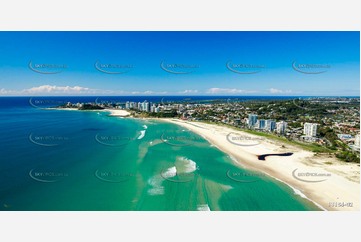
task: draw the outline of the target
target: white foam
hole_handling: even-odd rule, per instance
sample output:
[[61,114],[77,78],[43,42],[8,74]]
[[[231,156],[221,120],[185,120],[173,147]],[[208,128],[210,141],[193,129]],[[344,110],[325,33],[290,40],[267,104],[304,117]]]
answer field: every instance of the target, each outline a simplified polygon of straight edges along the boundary
[[167,178],[175,177],[177,174],[177,170],[175,166],[172,167],[167,169],[168,170],[162,173],[162,177]]
[[300,196],[305,199],[311,202],[321,209],[325,211],[327,211],[327,209],[326,209],[321,205],[309,198],[299,190],[295,188],[289,184],[265,172],[264,173],[278,181],[288,186],[293,190],[294,194]]
[[214,147],[220,150],[221,150],[218,146],[212,143],[208,140],[206,139],[210,144],[210,147]]
[[221,186],[224,190],[228,191],[232,189],[233,189],[233,187],[229,185],[221,185]]
[[146,125],[141,126],[145,129],[147,129],[149,127]]
[[197,206],[197,210],[200,211],[211,211],[208,205],[209,204],[201,204]]
[[230,155],[229,154],[229,158],[234,162],[237,164],[239,164],[237,159],[234,157]]
[[163,195],[164,193],[164,187],[162,184],[164,180],[164,178],[169,178],[173,177],[177,175],[177,171],[175,166],[169,168],[160,175],[156,175],[147,180],[149,181],[147,182],[150,187],[147,191],[148,194],[152,196]]
[[147,130],[143,130],[139,132],[141,133],[137,139],[141,139],[144,138],[146,131]]
[[310,199],[304,194],[301,191],[286,183],[284,184],[286,184],[293,190],[294,194],[300,196],[305,199],[313,203],[318,207],[323,210],[327,211],[324,207],[314,201]]
[[162,185],[163,180],[161,176],[160,175],[156,175],[156,176],[151,177],[147,182],[149,186],[152,186],[147,191],[148,194],[152,196],[161,195],[165,194],[164,193],[164,187]]
[[304,194],[299,190],[289,185],[294,192],[295,195],[298,195],[302,197],[303,198],[307,199],[307,196]]
[[181,168],[182,172],[186,173],[190,173],[195,171],[196,169],[197,171],[197,166],[196,162],[195,162],[192,160],[185,157],[180,157],[179,159],[181,162],[182,170]]

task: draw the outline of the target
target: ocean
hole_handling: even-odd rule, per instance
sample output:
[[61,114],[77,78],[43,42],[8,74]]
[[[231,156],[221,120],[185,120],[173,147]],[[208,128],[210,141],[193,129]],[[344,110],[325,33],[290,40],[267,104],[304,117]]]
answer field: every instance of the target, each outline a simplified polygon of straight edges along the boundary
[[[0,210],[7,211],[209,211],[312,211],[320,209],[288,186],[262,173],[249,171],[236,165],[232,158],[219,150],[201,137],[177,125],[157,120],[111,117],[106,112],[53,110],[42,108],[55,106],[69,102],[115,102],[124,103],[128,101],[140,102],[144,101],[169,103],[184,101],[207,102],[216,98],[212,97],[157,97],[0,97],[0,175]],[[219,97],[215,99],[226,99],[249,100],[250,97]],[[262,97],[264,98],[285,99],[290,97]]]

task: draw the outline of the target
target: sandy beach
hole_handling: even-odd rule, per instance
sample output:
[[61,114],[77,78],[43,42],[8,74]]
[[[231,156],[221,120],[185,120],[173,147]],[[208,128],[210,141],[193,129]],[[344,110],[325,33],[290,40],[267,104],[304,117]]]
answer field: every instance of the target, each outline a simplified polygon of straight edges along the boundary
[[110,115],[109,116],[121,117],[125,117],[130,116],[130,113],[129,112],[125,110],[113,109],[103,109],[105,110],[100,110],[103,111],[110,112]]
[[[343,162],[326,154],[316,155],[312,152],[304,150],[298,147],[272,140],[263,138],[227,127],[199,122],[192,122],[175,119],[162,119],[162,120],[176,124],[186,128],[200,135],[221,150],[232,157],[235,163],[244,168],[264,173],[290,186],[297,194],[310,200],[322,209],[330,211],[359,211],[360,207],[360,185],[359,181],[360,168],[358,164]],[[259,160],[257,155],[270,154],[278,154],[288,152],[292,152],[292,156],[269,156],[264,160]]]
[[115,109],[111,109],[93,110],[80,110],[76,108],[46,108],[49,109],[61,110],[74,111],[83,111],[100,112],[108,112],[110,113],[109,116],[118,117],[127,117],[131,115],[131,113],[125,110]]

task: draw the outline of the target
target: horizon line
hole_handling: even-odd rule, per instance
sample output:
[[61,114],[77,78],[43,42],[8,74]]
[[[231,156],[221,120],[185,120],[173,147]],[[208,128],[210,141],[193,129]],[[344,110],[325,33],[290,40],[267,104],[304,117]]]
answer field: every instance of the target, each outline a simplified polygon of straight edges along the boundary
[[44,95],[34,95],[30,96],[14,95],[7,95],[1,96],[0,94],[0,98],[7,97],[167,97],[219,97],[356,97],[360,98],[360,96],[350,95],[48,95],[50,96]]

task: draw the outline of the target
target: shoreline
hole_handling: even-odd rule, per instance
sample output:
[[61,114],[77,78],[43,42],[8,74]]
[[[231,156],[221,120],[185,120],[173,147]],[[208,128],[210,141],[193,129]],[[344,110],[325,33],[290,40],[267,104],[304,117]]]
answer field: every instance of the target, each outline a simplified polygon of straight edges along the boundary
[[107,112],[111,113],[107,116],[116,117],[130,117],[131,113],[125,110],[119,109],[105,109],[87,110],[80,110],[76,108],[47,108],[45,109],[52,110],[57,110],[74,111],[83,111],[88,112],[86,111],[95,112]]
[[[325,157],[328,155],[314,155],[317,154],[303,149],[300,147],[273,140],[228,127],[200,122],[188,121],[172,118],[156,118],[134,117],[128,112],[124,110],[107,109],[99,110],[79,110],[75,108],[50,108],[57,110],[110,112],[109,116],[116,117],[131,117],[141,120],[149,120],[169,122],[187,129],[201,136],[214,146],[229,156],[236,165],[246,169],[261,172],[286,185],[292,189],[294,193],[308,200],[321,209],[327,211],[360,211],[360,168],[359,164],[342,162],[335,158]],[[237,145],[227,140],[229,133],[236,134],[258,141],[256,145],[248,146]],[[305,173],[329,174],[329,178],[324,181],[318,181],[318,178],[308,177],[308,181],[300,177],[295,177],[295,170],[299,170]],[[293,152],[292,156],[270,156],[263,160],[258,159],[258,155],[271,154],[278,154],[288,152]],[[334,206],[339,203],[347,204],[347,206]],[[349,206],[350,202],[353,206]]]
[[[236,145],[227,140],[228,133],[238,134],[251,139],[257,139],[259,136],[240,131],[227,127],[199,122],[193,122],[176,119],[159,118],[154,120],[169,122],[183,127],[201,136],[217,148],[232,158],[233,162],[240,167],[264,173],[269,176],[287,185],[298,195],[310,201],[322,210],[331,211],[360,211],[359,203],[360,192],[359,175],[360,168],[358,164],[339,161],[335,158],[316,156],[313,152],[304,150],[298,147],[280,142],[276,142],[266,138],[252,146],[246,146]],[[287,152],[292,152],[293,156],[270,156],[263,160],[259,160],[257,156],[269,153],[284,153]],[[327,175],[327,178],[323,177],[298,177],[296,171],[303,171],[303,173]],[[332,164],[326,163],[332,161]]]

